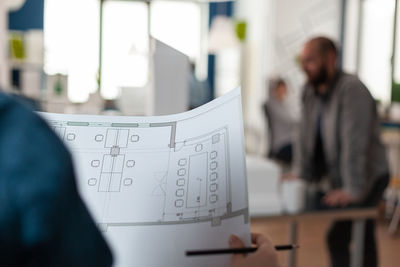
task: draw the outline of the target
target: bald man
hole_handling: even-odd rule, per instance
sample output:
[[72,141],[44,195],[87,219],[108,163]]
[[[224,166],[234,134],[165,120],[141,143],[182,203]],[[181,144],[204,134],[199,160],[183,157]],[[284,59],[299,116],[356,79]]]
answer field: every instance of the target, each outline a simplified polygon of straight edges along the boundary
[[[375,102],[367,88],[356,76],[345,73],[337,68],[338,51],[334,42],[326,37],[316,37],[305,44],[301,54],[301,66],[307,78],[303,94],[303,106],[297,157],[299,176],[308,182],[316,184],[320,187],[322,197],[316,201],[316,207],[330,208],[363,206],[372,206],[377,204],[388,182],[388,167],[385,150],[380,140],[379,122]],[[331,266],[349,267],[350,252],[349,247],[351,237],[352,221],[337,221],[332,224],[327,236],[328,247],[330,252]],[[366,226],[364,266],[377,266],[377,257],[374,233],[374,220],[369,220]]]

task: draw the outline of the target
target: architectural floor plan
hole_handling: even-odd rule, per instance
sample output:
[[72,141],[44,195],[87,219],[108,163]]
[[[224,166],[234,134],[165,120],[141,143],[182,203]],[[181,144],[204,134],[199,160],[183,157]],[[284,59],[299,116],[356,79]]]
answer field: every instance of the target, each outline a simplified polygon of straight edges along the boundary
[[212,228],[221,226],[225,220],[236,217],[241,217],[244,225],[248,224],[247,188],[240,100],[240,91],[238,89],[229,94],[193,111],[175,115],[155,117],[115,117],[72,115],[42,114],[50,125],[70,149],[73,156],[80,191],[100,229],[105,233],[115,227],[178,225],[206,223]]

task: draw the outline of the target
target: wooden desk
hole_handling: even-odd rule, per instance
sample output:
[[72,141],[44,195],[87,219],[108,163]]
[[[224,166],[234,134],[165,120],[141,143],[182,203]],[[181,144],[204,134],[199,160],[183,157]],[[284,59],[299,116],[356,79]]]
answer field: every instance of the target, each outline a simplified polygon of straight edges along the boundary
[[388,156],[389,162],[390,175],[392,180],[387,190],[392,190],[386,192],[392,192],[392,194],[388,194],[386,200],[386,207],[387,217],[392,216],[391,222],[389,228],[389,233],[393,235],[397,230],[399,226],[400,220],[400,186],[399,184],[400,178],[400,124],[399,123],[386,123],[381,125],[384,127],[381,135],[383,143],[384,143],[387,149]]
[[[377,208],[358,208],[356,209],[347,209],[323,211],[304,212],[299,214],[260,215],[251,217],[251,222],[266,223],[276,221],[289,224],[289,241],[292,245],[297,243],[297,235],[298,223],[309,220],[353,220],[353,234],[354,250],[352,254],[351,263],[352,267],[363,267],[363,256],[365,228],[366,219],[376,219],[378,214]],[[288,267],[296,267],[296,250],[291,250],[288,255]]]

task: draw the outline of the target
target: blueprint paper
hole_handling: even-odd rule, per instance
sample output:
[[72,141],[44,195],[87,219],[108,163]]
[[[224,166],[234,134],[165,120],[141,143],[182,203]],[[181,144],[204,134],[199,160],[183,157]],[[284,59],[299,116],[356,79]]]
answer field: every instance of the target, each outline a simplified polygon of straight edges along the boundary
[[185,251],[192,249],[224,248],[228,246],[229,235],[234,234],[240,236],[249,246],[249,217],[243,129],[240,88],[239,88],[197,109],[180,114],[150,117],[123,117],[76,115],[68,115],[41,113],[70,149],[76,169],[79,190],[93,217],[109,243],[114,255],[116,266],[228,266],[230,255],[219,256],[185,257]]

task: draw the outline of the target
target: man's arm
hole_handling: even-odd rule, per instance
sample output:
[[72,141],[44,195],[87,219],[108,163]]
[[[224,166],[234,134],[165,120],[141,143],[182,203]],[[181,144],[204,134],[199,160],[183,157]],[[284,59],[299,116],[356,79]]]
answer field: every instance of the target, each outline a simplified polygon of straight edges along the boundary
[[354,198],[354,200],[360,201],[365,193],[366,186],[368,186],[367,179],[368,170],[367,169],[367,161],[369,153],[369,143],[371,140],[373,122],[376,111],[375,104],[369,92],[360,81],[353,79],[347,86],[343,92],[342,101],[340,121],[341,169],[341,174],[343,185],[343,190],[348,194]]

